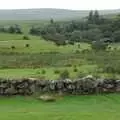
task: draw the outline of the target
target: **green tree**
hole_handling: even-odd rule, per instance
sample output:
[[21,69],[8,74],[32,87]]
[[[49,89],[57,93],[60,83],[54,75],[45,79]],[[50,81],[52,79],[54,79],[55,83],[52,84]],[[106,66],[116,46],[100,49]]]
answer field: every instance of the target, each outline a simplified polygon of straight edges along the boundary
[[86,31],[83,31],[82,33],[82,37],[83,39],[87,39],[91,41],[99,41],[103,36],[103,35],[100,29],[96,28],[94,29],[90,29]]
[[94,23],[97,24],[98,24],[100,19],[99,13],[96,9],[95,11],[94,14]]
[[16,31],[13,26],[10,26],[8,30],[9,33],[15,33]]
[[52,20],[51,18],[50,23],[53,24],[54,22],[53,18]]
[[92,9],[89,13],[88,20],[89,23],[93,23],[94,15],[93,17],[93,13]]
[[115,42],[120,42],[120,30],[116,31],[115,31],[112,36]]
[[97,51],[102,50],[106,50],[106,49],[108,45],[107,43],[103,42],[103,40],[99,40],[101,41],[96,41],[92,42],[92,46],[91,44],[93,50]]

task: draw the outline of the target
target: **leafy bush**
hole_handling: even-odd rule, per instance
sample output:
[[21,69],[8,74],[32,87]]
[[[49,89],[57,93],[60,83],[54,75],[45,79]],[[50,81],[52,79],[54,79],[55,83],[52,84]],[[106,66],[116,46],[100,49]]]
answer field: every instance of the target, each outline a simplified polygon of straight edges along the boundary
[[28,47],[26,48],[30,47],[30,44],[26,44],[25,47]]
[[15,49],[15,46],[11,46],[12,49]]
[[72,70],[75,72],[78,72],[78,69],[76,67]]
[[41,73],[44,74],[46,74],[46,71],[43,69]]
[[59,74],[61,72],[59,70],[55,70],[54,72],[55,74]]
[[27,36],[23,36],[23,40],[29,40],[31,39]]
[[65,70],[60,74],[60,78],[63,79],[69,78],[69,71],[68,70]]
[[70,41],[68,42],[70,45],[74,45],[74,41]]
[[100,50],[106,50],[106,49],[108,45],[108,44],[102,41],[94,41],[93,43],[92,41],[91,47],[92,45],[92,49],[97,51]]

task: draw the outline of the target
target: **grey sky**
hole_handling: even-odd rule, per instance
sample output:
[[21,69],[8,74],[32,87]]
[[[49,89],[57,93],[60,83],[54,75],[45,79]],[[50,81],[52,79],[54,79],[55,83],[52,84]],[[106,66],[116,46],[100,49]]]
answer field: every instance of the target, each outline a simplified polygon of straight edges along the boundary
[[119,9],[120,7],[120,0],[1,0],[0,5],[0,9],[19,9],[36,8],[53,8],[70,9],[78,10],[95,9]]

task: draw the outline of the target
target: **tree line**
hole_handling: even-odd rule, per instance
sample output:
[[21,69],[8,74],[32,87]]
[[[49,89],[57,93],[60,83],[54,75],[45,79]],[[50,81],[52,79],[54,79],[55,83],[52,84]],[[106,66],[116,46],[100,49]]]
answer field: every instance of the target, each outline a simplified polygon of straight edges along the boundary
[[[90,11],[88,16],[85,18],[81,20],[76,20],[60,22],[55,22],[54,19],[51,19],[49,23],[49,24],[38,27],[32,26],[29,30],[29,34],[33,35],[42,36],[45,40],[49,40],[55,42],[57,46],[58,45],[62,45],[71,44],[73,45],[76,42],[83,42],[92,43],[96,43],[96,45],[100,44],[102,42],[120,42],[120,15],[118,15],[114,18],[105,18],[105,17],[100,15],[98,11],[97,10],[95,11]],[[22,29],[19,25],[15,24],[16,25],[6,26],[1,26],[0,28],[0,32],[15,34],[23,34]]]
[[19,25],[15,24],[15,25],[4,26],[0,26],[0,33],[5,33],[18,34],[22,34],[22,32],[23,34],[22,29]]
[[97,10],[95,11],[90,11],[89,15],[84,19],[82,20],[76,20],[65,22],[56,22],[52,19],[51,19],[49,24],[41,27],[35,27],[33,26],[30,30],[30,34],[35,35],[39,35],[46,39],[46,40],[50,40],[54,42],[58,45],[64,45],[68,43],[70,44],[74,44],[76,42],[87,42],[92,43],[93,41],[116,42],[120,42],[120,18],[119,14],[116,18],[106,18],[100,15],[98,11]]

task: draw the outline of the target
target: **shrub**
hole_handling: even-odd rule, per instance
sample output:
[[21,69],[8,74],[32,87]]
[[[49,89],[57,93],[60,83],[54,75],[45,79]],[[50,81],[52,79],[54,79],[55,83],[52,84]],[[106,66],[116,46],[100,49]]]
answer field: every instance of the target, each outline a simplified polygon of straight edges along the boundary
[[74,41],[70,41],[68,42],[70,45],[74,45],[75,44]]
[[15,49],[15,46],[11,46],[12,49]]
[[42,73],[42,74],[46,74],[46,72],[43,68]]
[[59,70],[55,70],[54,72],[55,74],[59,74],[61,72]]
[[69,78],[69,74],[68,70],[64,70],[60,75],[60,78],[63,79]]
[[23,40],[29,40],[31,39],[27,36],[23,36]]
[[78,69],[76,67],[72,70],[75,72],[78,72]]
[[26,44],[25,47],[28,47],[26,48],[30,47],[30,44]]
[[106,49],[108,45],[108,44],[102,41],[94,41],[91,45],[93,50],[97,50],[95,51],[102,50],[106,50]]

